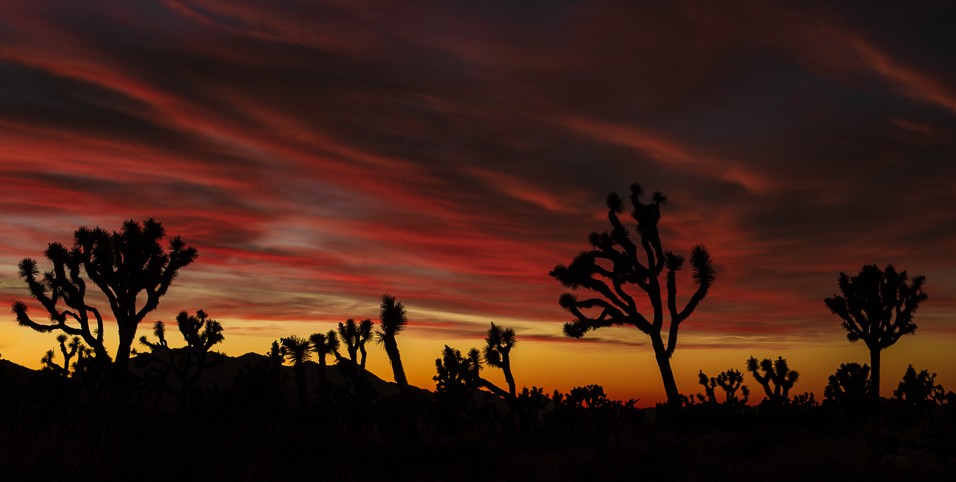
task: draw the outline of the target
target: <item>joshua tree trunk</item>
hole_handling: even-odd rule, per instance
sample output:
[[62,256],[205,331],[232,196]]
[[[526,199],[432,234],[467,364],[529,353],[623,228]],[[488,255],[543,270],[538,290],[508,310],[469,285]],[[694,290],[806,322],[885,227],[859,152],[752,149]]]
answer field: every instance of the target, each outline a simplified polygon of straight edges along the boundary
[[126,371],[130,357],[131,347],[135,337],[137,324],[129,322],[125,323],[118,321],[119,327],[119,344],[113,366],[115,374],[122,378]]
[[511,371],[510,364],[510,356],[509,352],[503,352],[502,355],[502,369],[506,382],[508,385],[509,393],[512,399],[516,398],[516,385],[515,380]]
[[326,354],[319,354],[319,381],[320,385],[325,386],[327,382],[327,371]]
[[871,376],[870,380],[871,384],[870,389],[870,395],[874,400],[878,400],[880,397],[880,355],[881,351],[879,347],[870,347],[870,354]]
[[661,374],[668,403],[672,405],[676,405],[680,403],[680,396],[670,363],[670,357],[665,347],[660,333],[651,331],[650,336],[658,365]]
[[408,384],[397,343],[394,337],[384,337],[382,341],[386,352],[389,358],[392,367],[394,379],[399,386],[400,390],[404,392],[408,390]]
[[298,407],[301,415],[305,414],[307,410],[307,392],[304,363],[293,366],[296,380],[298,399]]

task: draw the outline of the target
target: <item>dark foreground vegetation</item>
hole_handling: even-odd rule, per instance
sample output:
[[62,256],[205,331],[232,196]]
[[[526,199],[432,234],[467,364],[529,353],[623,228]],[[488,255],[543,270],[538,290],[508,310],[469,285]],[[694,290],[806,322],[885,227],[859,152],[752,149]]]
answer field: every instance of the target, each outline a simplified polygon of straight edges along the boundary
[[[166,392],[145,385],[116,388],[95,395],[77,387],[74,380],[0,361],[0,463],[4,480],[436,480],[531,480],[556,481],[607,480],[951,480],[956,473],[956,412],[953,405],[885,400],[877,407],[863,402],[812,404],[763,404],[757,407],[702,401],[680,408],[636,409],[630,403],[607,400],[599,386],[582,387],[557,396],[529,390],[520,395],[517,415],[493,393],[472,390],[465,399],[453,400],[417,388],[403,395],[395,384],[384,382],[368,373],[356,384],[348,361],[328,367],[327,390],[312,390],[307,411],[300,415],[292,367],[281,367],[277,386],[272,382],[268,357],[250,354],[237,359],[211,354],[212,364],[184,406]],[[318,383],[318,365],[307,362],[307,381]]]

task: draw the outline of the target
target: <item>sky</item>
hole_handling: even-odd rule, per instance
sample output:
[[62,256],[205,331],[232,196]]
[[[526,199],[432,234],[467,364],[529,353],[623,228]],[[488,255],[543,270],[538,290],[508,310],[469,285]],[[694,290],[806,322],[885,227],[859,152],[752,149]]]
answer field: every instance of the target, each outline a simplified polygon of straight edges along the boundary
[[[668,196],[660,224],[664,248],[687,255],[698,242],[707,246],[715,262],[717,281],[693,316],[684,323],[673,364],[681,392],[698,393],[697,371],[743,370],[746,359],[786,357],[802,377],[793,390],[820,392],[840,362],[868,362],[866,346],[851,343],[822,300],[836,293],[839,273],[856,274],[864,264],[888,265],[926,277],[927,300],[916,314],[917,331],[883,352],[883,396],[889,396],[908,364],[939,373],[937,381],[956,389],[956,140],[956,33],[942,8],[840,4],[836,2],[681,2],[646,7],[633,2],[466,2],[150,0],[69,2],[6,0],[0,8],[0,305],[26,300],[36,316],[41,310],[16,275],[19,259],[40,258],[49,242],[70,243],[79,226],[119,229],[124,220],[154,218],[199,251],[198,261],[184,269],[140,332],[157,319],[172,321],[178,311],[203,309],[224,325],[225,353],[265,352],[274,338],[326,331],[348,318],[377,318],[380,295],[390,293],[406,305],[410,325],[398,340],[412,384],[433,389],[434,362],[445,343],[463,350],[480,345],[489,321],[516,329],[519,341],[512,358],[518,385],[565,390],[577,385],[600,383],[614,399],[638,398],[641,406],[663,400],[663,389],[648,339],[632,327],[605,328],[576,341],[562,336],[561,326],[571,318],[556,303],[564,289],[547,273],[588,247],[587,234],[608,229],[604,198],[635,183]],[[0,356],[35,368],[55,337],[21,328],[7,310],[0,317]],[[392,379],[384,350],[372,348],[368,367],[384,379]],[[689,272],[683,272],[682,300],[690,296]],[[485,377],[503,384],[501,375],[488,367]]]

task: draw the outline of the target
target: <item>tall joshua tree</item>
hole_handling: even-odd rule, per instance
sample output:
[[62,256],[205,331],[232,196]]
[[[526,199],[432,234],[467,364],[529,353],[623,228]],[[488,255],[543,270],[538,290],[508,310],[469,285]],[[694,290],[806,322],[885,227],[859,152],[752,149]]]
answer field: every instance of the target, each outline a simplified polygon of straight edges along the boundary
[[305,413],[307,406],[307,390],[305,372],[305,362],[310,356],[312,347],[310,343],[307,339],[293,335],[281,339],[281,353],[286,360],[292,364],[295,376],[298,396],[298,404],[300,413]]
[[[357,324],[353,319],[348,319],[344,324],[340,322],[338,325],[338,332],[341,339],[345,345],[350,359],[354,364],[364,370],[366,362],[367,352],[365,346],[366,343],[371,336],[373,324],[370,319],[363,320]],[[361,352],[361,359],[357,356]]]
[[[653,194],[649,203],[642,202],[643,189],[635,183],[630,189],[631,215],[636,222],[637,240],[633,238],[618,216],[624,211],[624,199],[615,193],[609,195],[606,202],[611,230],[589,235],[591,249],[582,252],[568,265],[558,265],[549,273],[568,289],[581,288],[596,296],[580,299],[572,293],[564,293],[558,301],[562,307],[573,315],[573,320],[563,326],[566,337],[580,338],[589,331],[614,325],[631,325],[649,336],[669,403],[680,403],[680,396],[669,361],[676,348],[679,327],[694,311],[706,295],[715,278],[710,256],[704,246],[698,245],[693,248],[690,259],[697,288],[683,307],[678,308],[676,274],[684,265],[685,257],[663,249],[658,229],[661,205],[666,202],[666,196],[658,192]],[[642,292],[651,310],[642,313],[634,293]],[[666,267],[667,271],[663,289],[660,278]],[[665,317],[670,320],[665,329]]]
[[896,343],[903,335],[914,333],[917,327],[912,319],[920,303],[928,298],[922,290],[925,278],[918,276],[909,281],[906,271],[898,272],[889,264],[884,271],[875,265],[865,265],[857,276],[850,277],[844,273],[840,274],[838,285],[843,295],[835,295],[824,300],[829,310],[841,318],[843,327],[847,332],[849,342],[864,341],[870,353],[870,395],[875,399],[880,397],[880,357],[881,351]]
[[317,333],[310,335],[310,341],[312,345],[312,349],[317,355],[319,362],[319,377],[320,383],[324,385],[327,381],[327,356],[336,353],[339,347],[340,343],[335,331],[330,330],[327,334]]
[[408,391],[408,384],[397,343],[396,336],[403,331],[407,323],[406,311],[402,303],[396,301],[395,297],[385,294],[382,298],[379,317],[380,323],[379,329],[375,332],[376,341],[382,344],[389,358],[395,380],[402,392]]
[[510,352],[517,342],[514,329],[508,328],[503,328],[496,325],[492,322],[487,332],[485,340],[486,344],[483,350],[484,359],[490,365],[502,370],[508,387],[510,397],[513,399],[517,396],[515,381],[511,371]]
[[[14,302],[13,310],[20,325],[29,327],[39,332],[61,331],[67,335],[78,336],[93,350],[96,360],[101,367],[111,363],[115,374],[125,374],[138,325],[150,312],[157,308],[160,298],[166,293],[180,269],[193,263],[198,253],[177,236],[170,239],[167,251],[160,244],[166,232],[158,221],[147,219],[141,224],[131,220],[125,222],[120,231],[109,232],[98,227],[93,229],[82,227],[75,231],[73,248],[68,248],[59,243],[50,243],[44,254],[54,267],[41,275],[36,259],[26,258],[19,263],[19,276],[27,283],[30,293],[49,314],[50,323],[39,323],[30,318],[26,304],[21,301]],[[86,292],[91,283],[104,295],[117,326],[119,342],[115,352],[115,359],[111,359],[104,342],[104,319],[102,310],[93,305]]]

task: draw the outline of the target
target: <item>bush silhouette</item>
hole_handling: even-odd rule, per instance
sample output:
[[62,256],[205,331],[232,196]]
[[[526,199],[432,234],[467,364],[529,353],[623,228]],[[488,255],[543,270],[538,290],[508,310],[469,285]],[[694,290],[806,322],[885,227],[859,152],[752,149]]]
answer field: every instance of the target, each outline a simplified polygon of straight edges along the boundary
[[[638,240],[633,240],[629,231],[617,216],[624,211],[624,199],[612,192],[607,199],[608,217],[612,230],[589,235],[591,249],[582,252],[568,265],[558,265],[549,273],[566,288],[586,290],[596,296],[582,299],[571,293],[564,293],[558,303],[575,318],[564,326],[565,336],[580,338],[589,331],[614,325],[631,325],[650,337],[668,401],[672,404],[681,404],[681,399],[669,361],[676,348],[679,327],[694,311],[706,295],[715,278],[710,256],[703,246],[694,246],[690,259],[697,288],[683,308],[678,309],[676,274],[684,265],[684,257],[663,249],[658,229],[661,206],[667,198],[659,192],[654,193],[648,205],[642,202],[643,189],[637,184],[631,186],[630,200],[634,209],[630,214],[636,222]],[[652,312],[643,314],[638,308],[639,303],[630,291],[636,289],[644,293]],[[662,296],[660,275],[667,269],[665,285],[666,301]],[[665,311],[670,322],[665,332]]]
[[[44,307],[50,318],[50,323],[38,323],[30,318],[26,304],[20,301],[14,302],[13,309],[19,323],[40,332],[61,331],[67,335],[80,337],[92,350],[98,367],[103,368],[111,364],[116,377],[124,378],[137,328],[146,315],[155,309],[181,268],[190,265],[197,256],[196,250],[186,245],[178,236],[171,238],[167,252],[160,244],[166,232],[158,221],[149,218],[141,224],[131,220],[125,222],[119,232],[108,232],[98,227],[93,229],[82,227],[74,232],[74,248],[68,249],[60,243],[50,243],[44,254],[54,267],[41,276],[37,261],[26,257],[19,264],[19,275],[28,285],[31,295]],[[87,296],[87,287],[96,287],[105,297],[118,329],[119,340],[113,360],[104,344],[104,311],[94,306]]]
[[916,371],[913,366],[909,365],[897,388],[893,391],[893,399],[904,405],[917,408],[924,408],[936,405],[947,404],[956,404],[956,395],[951,391],[947,392],[940,384],[935,383],[936,373],[931,374],[926,370]]
[[865,265],[857,276],[850,277],[841,272],[838,283],[841,294],[823,300],[829,310],[841,318],[843,327],[847,332],[849,342],[863,341],[869,350],[871,373],[870,384],[871,396],[875,399],[880,397],[880,352],[896,343],[904,335],[914,333],[917,327],[912,319],[918,307],[928,296],[921,290],[926,278],[918,276],[909,281],[906,271],[897,273],[891,264],[882,271],[877,265]]
[[847,406],[860,406],[867,398],[870,391],[869,382],[870,367],[865,364],[861,365],[857,363],[846,363],[841,365],[834,374],[829,376],[827,385],[824,390],[825,403]]

